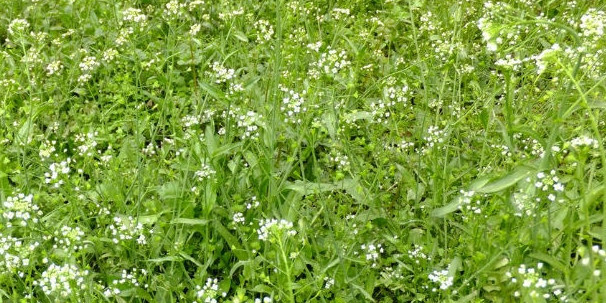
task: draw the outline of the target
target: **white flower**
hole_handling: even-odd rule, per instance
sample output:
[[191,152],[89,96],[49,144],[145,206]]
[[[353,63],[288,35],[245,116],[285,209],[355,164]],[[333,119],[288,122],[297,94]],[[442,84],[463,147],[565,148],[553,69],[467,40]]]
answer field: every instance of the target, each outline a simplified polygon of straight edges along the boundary
[[226,68],[219,62],[216,61],[212,63],[211,68],[214,73],[208,72],[206,73],[210,76],[215,78],[215,83],[219,84],[224,83],[225,83],[235,77],[235,70]]
[[62,61],[57,60],[50,63],[46,66],[47,75],[52,75],[57,74],[62,70],[63,66],[61,62]]
[[259,43],[263,43],[272,39],[274,32],[273,26],[267,21],[262,19],[257,21],[256,21],[253,26],[257,30],[256,37],[257,35],[256,41]]
[[189,32],[190,35],[193,36],[197,35],[197,34],[201,29],[201,25],[199,24],[195,24],[191,26]]
[[453,277],[448,275],[448,270],[444,269],[446,270],[436,270],[431,273],[428,277],[430,281],[440,284],[440,288],[441,290],[445,290],[449,288],[449,287],[453,285]]
[[[41,275],[40,279],[33,282],[34,286],[39,286],[47,296],[56,296],[65,298],[70,296],[73,292],[78,291],[78,292],[86,288],[85,278],[88,274],[88,270],[80,270],[75,265],[67,264],[60,266],[52,263]],[[72,283],[76,285],[77,288],[72,288]]]
[[319,60],[311,64],[311,68],[312,67],[308,73],[311,78],[318,79],[321,74],[324,74],[333,77],[340,73],[340,71],[346,68],[351,65],[351,63],[348,58],[347,53],[343,50],[338,51],[338,50],[333,49],[329,46],[325,52],[321,54]]
[[270,235],[277,236],[284,232],[289,236],[293,236],[298,233],[293,229],[293,223],[283,219],[279,220],[275,219],[268,220],[262,219],[260,222],[260,226],[257,232],[259,236],[259,239],[265,241],[269,239]]
[[196,287],[196,297],[199,299],[205,300],[202,302],[209,303],[215,303],[217,302],[216,298],[218,297],[218,292],[219,288],[218,283],[218,279],[214,278],[208,278],[204,286],[203,287],[197,286]]
[[199,181],[204,181],[202,180],[208,179],[216,173],[214,169],[207,164],[202,164],[202,168],[199,170],[195,172],[195,176],[197,177]]
[[147,20],[147,16],[146,15],[142,13],[141,9],[131,8],[127,8],[122,12],[123,16],[123,20],[126,21],[135,23],[143,25],[145,24]]
[[23,32],[28,28],[30,24],[24,19],[15,19],[10,22],[10,23],[8,27],[8,33],[12,35],[16,33],[17,32]]

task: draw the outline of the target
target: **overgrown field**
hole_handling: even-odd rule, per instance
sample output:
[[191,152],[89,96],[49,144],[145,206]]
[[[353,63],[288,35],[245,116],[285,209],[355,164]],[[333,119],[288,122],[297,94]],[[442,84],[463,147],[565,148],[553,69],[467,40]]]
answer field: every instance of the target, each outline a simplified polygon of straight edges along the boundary
[[606,52],[606,5],[605,1],[532,0],[481,1],[377,0],[129,0],[0,0],[0,302],[606,302]]

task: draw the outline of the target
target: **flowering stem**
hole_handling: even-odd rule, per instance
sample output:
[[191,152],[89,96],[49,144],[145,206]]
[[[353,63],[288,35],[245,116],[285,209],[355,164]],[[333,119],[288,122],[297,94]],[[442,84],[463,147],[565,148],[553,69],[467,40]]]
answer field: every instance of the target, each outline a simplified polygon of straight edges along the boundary
[[283,271],[286,277],[287,281],[287,288],[288,302],[292,302],[293,303],[295,302],[294,295],[292,288],[291,271],[289,264],[288,266],[288,261],[284,248],[283,243],[283,239],[279,239],[278,244],[283,265],[284,266]]

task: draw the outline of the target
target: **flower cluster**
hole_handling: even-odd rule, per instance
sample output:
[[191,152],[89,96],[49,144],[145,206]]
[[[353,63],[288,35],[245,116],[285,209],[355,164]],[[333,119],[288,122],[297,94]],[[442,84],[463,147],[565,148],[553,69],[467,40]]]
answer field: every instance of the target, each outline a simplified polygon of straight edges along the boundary
[[274,31],[273,27],[268,21],[264,20],[258,20],[258,21],[253,24],[255,25],[253,25],[256,30],[256,41],[259,43],[263,43],[271,40],[274,33]]
[[496,149],[497,152],[503,156],[507,157],[511,157],[513,155],[510,149],[507,145],[501,144],[491,144],[490,148]]
[[12,227],[15,222],[20,226],[26,227],[30,222],[37,223],[38,221],[38,217],[43,214],[37,205],[33,203],[33,195],[27,195],[20,193],[11,197],[7,197],[5,202],[3,202],[2,217],[7,220],[6,225],[8,227]]
[[[556,198],[555,194],[558,192],[563,192],[564,186],[560,181],[559,177],[556,174],[556,170],[552,170],[547,174],[543,172],[538,172],[536,176],[535,187],[540,190],[544,192],[549,192],[547,197],[550,201],[554,202]],[[530,178],[528,178],[526,182],[530,182]],[[553,190],[553,192],[550,191]]]
[[266,296],[262,298],[256,298],[254,299],[254,303],[272,303],[273,301],[274,300],[270,297]]
[[258,207],[260,204],[260,202],[258,201],[256,196],[252,196],[251,199],[251,200],[248,204],[247,202],[246,208],[249,209]]
[[443,143],[444,143],[446,138],[445,131],[441,129],[436,126],[429,126],[428,130],[427,128],[427,133],[423,138],[425,141],[425,146],[423,152],[429,152],[432,148],[436,147],[441,148]]
[[112,242],[116,244],[120,243],[120,242],[134,239],[136,236],[136,242],[141,245],[147,244],[147,239],[144,233],[145,230],[143,224],[135,221],[135,219],[131,216],[124,218],[115,216],[113,219],[114,223],[108,226],[112,237]]
[[24,19],[15,19],[10,22],[10,23],[8,27],[8,33],[12,35],[19,32],[24,32],[29,26],[30,25],[28,21]]
[[206,179],[208,179],[213,176],[216,172],[210,165],[206,164],[202,164],[202,165],[201,169],[195,172],[195,176],[197,177],[198,181],[202,181]]
[[324,278],[324,287],[325,289],[329,289],[333,287],[335,283],[335,280],[333,278],[325,277]]
[[90,56],[86,56],[88,57],[83,58],[82,62],[79,65],[82,75],[78,78],[78,82],[82,83],[86,82],[92,78],[92,72],[101,64],[97,61],[96,57]]
[[253,111],[249,111],[244,114],[238,115],[237,118],[237,127],[241,129],[241,140],[251,139],[256,140],[259,136],[259,131],[258,133],[259,126],[262,122],[263,116]]
[[113,279],[109,286],[104,290],[104,296],[109,297],[119,295],[124,286],[137,287],[142,287],[146,289],[150,286],[147,283],[141,284],[146,278],[148,274],[148,270],[134,268],[130,270],[123,269],[120,274],[119,278]]
[[[530,153],[531,156],[536,157],[543,158],[545,154],[545,151],[543,147],[537,139],[531,138],[525,138],[521,140],[522,148],[526,152]],[[514,134],[514,139],[521,139],[521,134]],[[527,157],[524,153],[521,158],[525,158]]]
[[284,121],[286,123],[300,124],[302,121],[300,114],[307,111],[305,104],[305,98],[306,92],[304,91],[300,94],[291,90],[285,88],[281,88],[285,95],[282,100],[282,104],[280,109],[285,116]]
[[[217,299],[219,296],[219,290],[218,279],[214,278],[208,278],[203,288],[198,285],[196,286],[196,290],[195,294],[197,299],[202,300],[199,302],[208,303],[218,303]],[[224,291],[221,295],[223,297],[227,296]]]
[[350,15],[350,9],[338,8],[333,8],[332,13],[332,17],[336,20],[342,20],[349,17]]
[[567,296],[563,295],[561,287],[557,285],[555,280],[547,278],[541,272],[544,264],[539,262],[536,267],[528,267],[524,264],[521,264],[516,270],[506,272],[506,276],[510,279],[510,283],[520,287],[520,288],[513,293],[514,297],[533,301],[540,298],[545,299],[556,298],[563,302],[567,302]]
[[19,276],[23,277],[24,275],[23,271],[25,266],[26,267],[30,265],[30,255],[40,244],[39,242],[35,242],[27,244],[21,239],[15,238],[11,236],[0,237],[0,259],[0,271],[4,273],[13,273],[17,271],[19,272]]
[[215,83],[218,84],[225,83],[234,78],[235,76],[235,70],[226,68],[223,64],[217,61],[214,61],[210,67],[212,71],[213,72],[207,72],[207,76],[208,75],[215,78]]
[[84,245],[82,244],[82,240],[85,234],[78,226],[74,228],[64,225],[59,230],[55,231],[54,236],[54,240],[55,244],[52,247],[56,249],[59,248],[66,251],[77,251],[83,249]]
[[127,8],[122,12],[124,21],[131,22],[143,25],[147,22],[147,17],[146,15],[142,13],[141,9],[133,8]]
[[61,62],[62,61],[57,60],[50,62],[46,67],[47,75],[49,76],[53,75],[58,74],[60,73],[63,67],[63,66]]
[[430,261],[431,257],[426,255],[424,251],[424,247],[419,245],[415,244],[413,249],[408,251],[408,257],[412,260],[413,260],[415,264],[420,264],[422,260],[423,261]]
[[[445,270],[435,270],[431,273],[428,275],[428,279],[432,282],[438,284],[439,284],[439,289],[442,290],[446,290],[452,286],[453,284],[453,280],[454,280],[453,276],[449,275],[449,270],[447,269],[443,269]],[[437,291],[437,288],[433,288],[432,291],[435,292]]]
[[242,212],[237,212],[232,216],[233,224],[236,225],[245,223],[245,218]]
[[379,123],[386,121],[391,115],[391,113],[396,105],[399,104],[403,105],[405,107],[408,100],[408,86],[405,85],[400,87],[391,86],[384,88],[384,95],[382,99],[375,100],[370,103],[370,108],[372,115],[376,118]]
[[579,28],[580,26],[581,31],[580,35],[594,40],[598,40],[600,38],[604,35],[604,30],[606,27],[606,13],[602,11],[599,11],[594,8],[590,8],[581,18]]
[[262,219],[260,222],[257,232],[260,240],[266,241],[270,239],[270,236],[278,237],[284,233],[289,236],[294,236],[298,233],[293,229],[293,223],[289,221],[282,219],[281,220],[273,219],[268,220]]
[[334,166],[339,170],[345,170],[349,169],[351,162],[350,164],[349,157],[337,151],[331,156],[329,156],[329,160],[332,164]]
[[363,244],[362,243],[361,248],[365,257],[366,261],[370,261],[372,262],[372,266],[373,268],[377,266],[376,262],[384,251],[382,244],[375,244],[371,243],[369,244]]
[[64,180],[60,176],[67,176],[71,170],[69,165],[72,161],[71,158],[67,158],[67,159],[58,163],[51,163],[49,167],[50,172],[46,172],[44,175],[46,184],[53,185],[53,187],[57,188],[64,184]]
[[576,137],[571,140],[570,141],[570,146],[574,148],[575,149],[581,149],[584,147],[588,147],[591,149],[597,150],[599,148],[599,144],[598,141],[592,138],[585,136],[579,136],[581,137]]
[[118,51],[112,48],[109,48],[103,52],[102,58],[103,62],[108,63],[112,62],[118,55],[119,54]]
[[[34,286],[39,286],[46,295],[61,298],[67,298],[75,292],[86,288],[87,286],[85,280],[88,274],[88,270],[81,270],[74,265],[70,264],[65,264],[61,266],[52,263],[41,275],[40,279],[33,282]],[[75,285],[75,288],[71,287]]]
[[201,29],[201,24],[195,24],[190,27],[189,34],[192,36],[196,36],[198,34]]
[[319,79],[322,74],[333,77],[339,74],[342,70],[351,65],[351,63],[348,58],[347,53],[343,50],[338,51],[338,50],[333,49],[329,46],[325,52],[321,54],[319,59],[317,62],[313,62],[309,71],[309,76],[315,79]]
[[458,209],[461,210],[463,220],[467,221],[474,215],[478,215],[482,214],[482,201],[475,196],[475,191],[470,191],[460,190],[459,204]]
[[91,132],[84,134],[77,134],[75,137],[75,142],[79,144],[77,147],[78,154],[81,156],[92,156],[95,152],[95,147],[97,146],[96,137],[99,133],[95,131],[96,132]]
[[169,1],[171,2],[166,3],[164,13],[168,18],[177,17],[182,15],[183,13],[182,9],[186,7],[186,3],[180,3],[176,0]]

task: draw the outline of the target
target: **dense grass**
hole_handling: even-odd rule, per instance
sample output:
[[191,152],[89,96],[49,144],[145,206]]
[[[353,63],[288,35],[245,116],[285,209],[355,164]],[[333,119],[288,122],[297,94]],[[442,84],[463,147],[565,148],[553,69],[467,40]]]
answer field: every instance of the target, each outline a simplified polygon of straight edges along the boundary
[[318,0],[230,1],[2,0],[0,16],[0,302],[592,302],[606,302],[606,158],[605,145],[606,5],[601,1],[528,1]]

